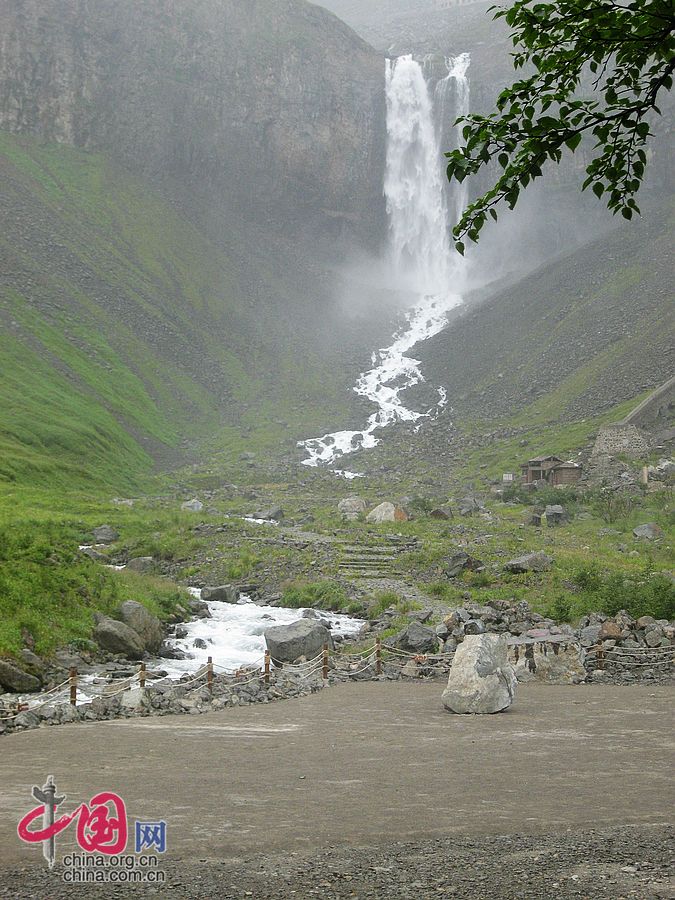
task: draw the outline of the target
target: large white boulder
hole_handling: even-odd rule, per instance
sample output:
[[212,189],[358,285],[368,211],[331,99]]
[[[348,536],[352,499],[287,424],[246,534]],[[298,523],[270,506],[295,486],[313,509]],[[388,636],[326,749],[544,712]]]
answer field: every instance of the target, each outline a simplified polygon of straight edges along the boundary
[[442,696],[444,706],[454,713],[491,714],[507,709],[513,703],[517,681],[512,666],[508,663],[506,639],[502,636],[494,634],[467,635],[457,649],[452,663],[447,686]]
[[408,521],[408,514],[402,509],[389,502],[385,501],[373,509],[366,517],[366,521],[372,524],[380,524],[392,522],[399,522]]

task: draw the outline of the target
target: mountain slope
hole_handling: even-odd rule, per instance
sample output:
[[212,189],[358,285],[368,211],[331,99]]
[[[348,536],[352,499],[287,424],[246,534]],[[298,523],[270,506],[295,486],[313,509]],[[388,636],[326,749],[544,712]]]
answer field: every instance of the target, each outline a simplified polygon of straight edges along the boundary
[[675,230],[675,216],[670,205],[658,213],[621,227],[606,236],[542,268],[481,303],[469,307],[448,329],[419,349],[429,381],[447,386],[453,411],[447,414],[456,420],[526,418],[574,420],[602,411],[659,384],[672,374],[674,325],[672,241]]
[[344,231],[376,244],[385,220],[381,182],[384,154],[384,63],[382,57],[335,16],[302,0],[153,0],[98,0],[93,5],[79,0],[0,0],[0,129],[108,154],[194,209],[202,222],[210,224],[216,240],[229,216],[270,223],[309,240],[326,230],[333,239]]
[[[311,425],[321,419],[321,404],[332,404],[340,387],[329,358],[308,348],[296,328],[297,316],[280,314],[277,305],[293,311],[292,288],[274,268],[250,253],[257,280],[243,287],[241,266],[143,183],[103,157],[58,146],[46,146],[0,133],[0,479],[48,483],[79,481],[126,485],[157,464],[178,460],[181,447],[213,435],[228,425],[238,431],[273,426],[268,441],[289,440],[278,420],[296,415]],[[229,242],[236,248],[238,233]]]

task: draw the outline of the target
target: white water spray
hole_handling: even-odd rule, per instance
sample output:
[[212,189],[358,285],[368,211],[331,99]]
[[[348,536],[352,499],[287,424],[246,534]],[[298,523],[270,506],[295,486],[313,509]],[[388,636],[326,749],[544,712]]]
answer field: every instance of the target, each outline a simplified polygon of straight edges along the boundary
[[[439,143],[452,105],[455,118],[468,112],[468,53],[447,61],[447,73],[438,83],[432,99],[421,65],[409,55],[386,61],[387,128],[388,138],[384,189],[389,223],[389,262],[402,288],[419,297],[406,318],[406,326],[395,335],[392,345],[373,354],[373,368],[361,375],[353,389],[357,394],[370,400],[378,407],[361,431],[341,431],[299,442],[309,455],[302,463],[308,466],[332,463],[340,457],[360,449],[370,449],[380,443],[374,432],[397,422],[414,422],[432,415],[448,402],[445,388],[438,388],[439,399],[434,408],[421,412],[408,409],[400,398],[403,391],[424,381],[419,361],[406,355],[414,346],[440,332],[447,325],[447,313],[460,303],[461,262],[451,254],[447,205]],[[466,198],[466,187],[456,201],[456,209],[464,209]],[[457,103],[451,105],[450,94],[454,85]]]

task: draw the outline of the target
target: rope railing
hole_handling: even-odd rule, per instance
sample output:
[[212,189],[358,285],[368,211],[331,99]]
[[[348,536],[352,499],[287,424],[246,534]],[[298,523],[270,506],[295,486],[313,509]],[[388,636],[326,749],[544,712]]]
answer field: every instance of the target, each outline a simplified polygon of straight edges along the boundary
[[[451,663],[454,653],[421,654],[384,644],[378,637],[375,644],[363,650],[354,652],[333,651],[334,663],[331,671],[329,645],[324,643],[323,649],[313,657],[300,663],[289,663],[272,657],[269,650],[265,651],[262,666],[254,664],[233,669],[214,664],[212,656],[193,673],[175,682],[169,681],[178,688],[189,688],[186,696],[206,687],[212,696],[215,683],[219,692],[230,691],[255,683],[269,685],[286,676],[296,677],[301,681],[320,677],[326,685],[330,671],[338,678],[351,678],[374,670],[377,676],[383,675],[385,664],[390,673],[392,666],[399,670],[413,661],[429,674],[429,669],[438,671]],[[0,709],[0,722],[16,719],[23,712],[34,712],[67,696],[71,706],[78,704],[78,693],[87,700],[115,698],[137,684],[144,689],[148,675],[145,663],[141,663],[139,671],[123,679],[113,680],[102,686],[91,683],[78,684],[78,674],[76,668],[71,668],[68,679],[26,701],[22,701],[10,712]],[[660,669],[675,666],[675,645],[664,647],[609,647],[599,644],[585,649],[586,664],[592,669]],[[348,668],[345,664],[358,666],[354,669]],[[162,678],[161,683],[166,684],[168,679]]]
[[586,663],[595,670],[602,671],[606,668],[613,670],[628,669],[650,669],[675,666],[675,646],[665,647],[641,647],[637,648],[609,647],[602,645],[594,645],[586,650]]

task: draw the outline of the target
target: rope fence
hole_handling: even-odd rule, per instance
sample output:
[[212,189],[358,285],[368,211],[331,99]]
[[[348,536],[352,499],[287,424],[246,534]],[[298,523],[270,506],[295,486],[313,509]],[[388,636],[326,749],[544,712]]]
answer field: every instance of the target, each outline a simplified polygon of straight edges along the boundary
[[[272,657],[269,650],[265,651],[262,667],[254,664],[233,669],[214,664],[212,656],[192,674],[175,681],[163,677],[157,684],[171,683],[175,688],[190,688],[185,696],[206,688],[212,696],[216,684],[219,692],[232,691],[254,683],[269,685],[285,675],[295,676],[301,681],[319,677],[326,684],[331,673],[338,679],[348,679],[367,673],[378,676],[401,670],[414,662],[413,674],[432,676],[449,670],[455,653],[420,654],[385,645],[379,637],[372,646],[356,652],[331,651],[327,643],[316,656],[298,663],[289,663]],[[81,681],[76,668],[70,668],[68,679],[26,701],[0,706],[0,722],[14,719],[24,712],[34,712],[67,696],[70,706],[100,698],[107,699],[116,697],[137,686],[145,690],[147,678],[155,678],[142,662],[137,672],[125,678],[111,681],[101,686]],[[611,673],[626,670],[654,669],[666,670],[675,666],[675,646],[630,648],[595,645],[585,650],[585,664],[588,671],[605,670]]]

